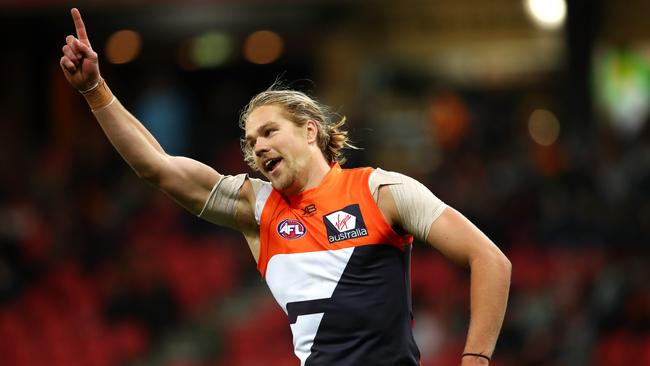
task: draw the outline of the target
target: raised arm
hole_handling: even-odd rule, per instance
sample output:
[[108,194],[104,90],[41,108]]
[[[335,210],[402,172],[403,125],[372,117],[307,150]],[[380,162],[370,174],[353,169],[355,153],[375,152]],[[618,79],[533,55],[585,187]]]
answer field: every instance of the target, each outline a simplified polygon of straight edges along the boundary
[[60,60],[60,65],[66,78],[70,84],[84,95],[101,127],[112,144],[137,175],[158,187],[191,212],[195,214],[199,213],[207,199],[212,188],[221,177],[215,170],[204,164],[188,158],[171,156],[167,154],[154,138],[137,119],[117,101],[100,75],[97,53],[93,51],[81,15],[77,9],[72,9],[71,13],[75,26],[77,36],[68,35],[62,50],[63,54]]

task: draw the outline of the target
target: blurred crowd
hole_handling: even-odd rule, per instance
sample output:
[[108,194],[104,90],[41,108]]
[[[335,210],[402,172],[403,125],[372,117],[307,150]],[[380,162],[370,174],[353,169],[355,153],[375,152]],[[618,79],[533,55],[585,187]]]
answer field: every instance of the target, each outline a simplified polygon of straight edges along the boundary
[[[294,365],[287,322],[260,279],[244,241],[236,233],[209,225],[178,208],[171,200],[137,179],[110,146],[78,96],[70,93],[70,102],[80,119],[70,137],[37,143],[29,139],[31,125],[20,120],[3,120],[3,159],[0,190],[0,357],[7,366],[48,365]],[[464,212],[504,250],[514,265],[510,304],[493,365],[650,365],[650,300],[647,247],[650,212],[650,130],[647,125],[635,139],[621,139],[606,124],[582,140],[567,136],[548,148],[534,145],[516,118],[518,97],[509,96],[506,108],[487,97],[468,105],[468,123],[454,143],[440,141],[441,132],[430,139],[437,149],[429,169],[410,171],[449,204]],[[450,264],[436,252],[418,243],[414,249],[412,279],[416,334],[425,365],[457,365],[468,321],[468,274]],[[371,153],[385,156],[370,140],[368,149],[351,155],[354,164],[374,164]],[[235,144],[224,143],[213,153],[224,161],[240,159]],[[492,119],[490,110],[499,110],[500,126],[485,127]],[[244,169],[240,162],[230,162],[229,169]],[[429,108],[445,108],[433,102]]]
[[[297,364],[286,318],[261,280],[244,240],[236,233],[203,222],[136,177],[106,140],[80,96],[66,85],[52,56],[51,65],[35,68],[31,51],[20,51],[20,62],[0,61],[7,85],[23,85],[23,89],[1,90],[0,126],[0,366],[149,366],[281,366]],[[349,152],[349,166],[377,166],[406,173],[426,184],[437,196],[466,215],[504,251],[514,265],[509,305],[492,366],[650,365],[650,124],[646,115],[635,134],[620,134],[612,118],[594,105],[588,122],[572,120],[573,111],[552,79],[510,88],[462,87],[424,80],[429,87],[420,88],[421,80],[397,79],[380,86],[367,82],[340,112],[349,116],[352,139],[365,150]],[[158,137],[169,152],[194,157],[229,175],[248,171],[239,152],[237,112],[255,92],[262,90],[286,69],[285,79],[313,73],[299,58],[263,70],[235,64],[218,71],[187,72],[155,69],[152,57],[135,66],[107,70],[104,76],[118,97]],[[415,244],[411,263],[416,336],[424,366],[458,366],[469,319],[469,274],[420,242]],[[536,108],[554,111],[561,127],[558,139],[542,146],[531,139],[528,120]],[[374,74],[359,78],[382,79]]]

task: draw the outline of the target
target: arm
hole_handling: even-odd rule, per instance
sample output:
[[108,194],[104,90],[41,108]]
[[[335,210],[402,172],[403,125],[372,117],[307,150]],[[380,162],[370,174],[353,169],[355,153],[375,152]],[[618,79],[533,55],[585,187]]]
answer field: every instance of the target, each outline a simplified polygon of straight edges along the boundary
[[158,187],[185,208],[194,214],[198,214],[201,210],[209,195],[212,188],[221,177],[214,169],[197,161],[184,157],[171,156],[166,154],[154,138],[135,117],[130,114],[119,102],[115,101],[109,105],[93,112],[103,130],[112,144],[138,176]]
[[[427,242],[453,261],[469,268],[471,272],[471,293],[470,324],[466,342],[464,352],[480,354],[491,357],[502,325],[506,309],[509,290],[511,270],[511,263],[492,241],[460,213],[452,208],[448,207],[437,220],[432,223],[427,239]],[[462,365],[488,365],[487,359],[471,356],[465,356],[462,361]]]
[[[413,215],[407,214],[400,215],[400,211],[409,210],[425,209],[426,205],[418,206],[429,198],[422,195],[434,196],[425,188],[412,180],[419,187],[412,189],[419,194],[406,193],[399,196],[401,201],[397,202],[388,186],[382,186],[379,190],[378,204],[389,224],[412,231],[419,239],[425,241],[453,261],[470,269],[471,273],[471,319],[464,353],[475,353],[491,357],[500,331],[506,308],[509,288],[511,265],[503,253],[477,228],[468,220],[453,208],[446,207],[433,223],[427,222],[428,230],[419,230],[423,221],[414,224]],[[462,366],[488,365],[488,359],[472,356],[464,356],[462,360]],[[404,222],[402,217],[409,217],[410,222]],[[431,218],[434,213],[427,213]]]
[[197,161],[187,158],[168,155],[141,123],[116,100],[101,78],[98,63],[98,57],[91,47],[81,15],[77,9],[72,9],[71,13],[76,29],[77,37],[68,34],[60,62],[64,74],[69,83],[86,97],[101,127],[112,144],[137,175],[158,187],[191,212],[196,214],[200,212],[209,195],[212,188],[222,176],[213,169]]

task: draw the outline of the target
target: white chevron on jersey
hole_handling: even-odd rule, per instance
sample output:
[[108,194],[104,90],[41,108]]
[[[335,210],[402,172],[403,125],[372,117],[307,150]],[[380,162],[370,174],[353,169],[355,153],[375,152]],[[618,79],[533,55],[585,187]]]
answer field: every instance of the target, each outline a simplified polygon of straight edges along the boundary
[[[287,314],[287,303],[322,299],[326,299],[331,297],[342,275],[353,252],[355,247],[345,248],[346,249],[288,254],[279,254],[272,257],[267,264],[266,281],[276,300]],[[296,322],[291,325],[293,336],[294,350],[303,365],[311,353],[311,348],[324,313],[299,315]]]
[[298,316],[296,323],[290,325],[293,336],[294,351],[296,355],[300,360],[302,366],[304,366],[307,359],[310,356],[313,343],[324,313],[318,313],[316,314],[309,314]]

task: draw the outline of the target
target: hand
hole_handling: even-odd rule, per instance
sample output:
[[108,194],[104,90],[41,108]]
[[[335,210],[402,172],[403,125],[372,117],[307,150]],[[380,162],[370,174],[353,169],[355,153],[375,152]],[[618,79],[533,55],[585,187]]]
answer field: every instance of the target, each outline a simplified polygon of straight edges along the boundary
[[83,21],[79,12],[76,8],[72,8],[71,13],[75,25],[77,37],[70,35],[66,36],[66,45],[62,47],[63,55],[60,60],[60,65],[67,80],[73,87],[80,91],[87,90],[98,84],[100,77],[97,53],[93,51],[89,41]]

